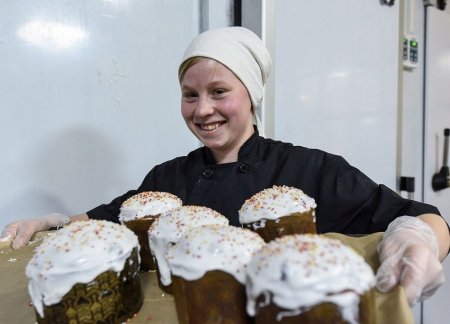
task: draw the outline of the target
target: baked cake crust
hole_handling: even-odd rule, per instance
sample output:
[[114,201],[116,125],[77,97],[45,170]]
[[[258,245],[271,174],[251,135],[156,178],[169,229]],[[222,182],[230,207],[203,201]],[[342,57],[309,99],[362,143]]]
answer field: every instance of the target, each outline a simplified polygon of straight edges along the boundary
[[172,286],[178,318],[180,324],[201,323],[222,323],[245,324],[251,323],[251,319],[246,313],[245,307],[246,299],[245,286],[239,282],[230,274],[217,270],[207,272],[203,277],[197,280],[189,281],[177,276],[172,277],[173,282]]
[[294,213],[275,220],[268,220],[242,225],[244,227],[256,232],[267,242],[286,235],[299,234],[316,234],[317,232],[316,225],[314,221],[314,210],[301,213]]
[[[260,295],[257,302],[261,305],[257,310],[257,314],[254,319],[254,324],[266,324],[270,323],[291,324],[303,323],[306,324],[350,324],[350,322],[345,320],[342,316],[341,310],[338,305],[330,302],[326,302],[304,311],[299,315],[295,311],[284,309],[276,305],[272,300],[272,296],[269,294],[269,303],[265,302],[266,296]],[[372,289],[360,297],[359,307],[358,322],[360,324],[372,324],[376,323],[376,314],[374,304],[374,293]]]

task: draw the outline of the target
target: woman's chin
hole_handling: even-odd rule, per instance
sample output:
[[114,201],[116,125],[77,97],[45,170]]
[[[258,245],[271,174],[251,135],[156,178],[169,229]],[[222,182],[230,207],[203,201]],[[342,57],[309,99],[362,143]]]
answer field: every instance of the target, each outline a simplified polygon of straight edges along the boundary
[[223,141],[217,138],[213,139],[212,138],[204,139],[206,138],[201,138],[200,140],[204,146],[205,146],[211,149],[212,150],[217,150],[221,149],[223,145]]
[[222,142],[223,135],[220,129],[214,129],[216,130],[209,131],[201,130],[196,132],[196,136],[204,145],[209,147],[215,143],[216,143],[217,146],[217,143]]

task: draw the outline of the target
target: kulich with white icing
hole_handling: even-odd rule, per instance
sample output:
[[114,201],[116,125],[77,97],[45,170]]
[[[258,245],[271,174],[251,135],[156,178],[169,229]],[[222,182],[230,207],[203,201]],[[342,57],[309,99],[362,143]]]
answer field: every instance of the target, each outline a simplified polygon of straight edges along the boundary
[[262,247],[265,243],[261,237],[256,233],[247,229],[231,226],[208,225],[192,228],[184,234],[177,243],[169,248],[166,257],[170,267],[172,274],[189,281],[200,279],[207,271],[219,270],[234,276],[236,280],[243,284],[245,283],[245,270],[254,253]]
[[177,242],[184,233],[192,227],[213,224],[221,225],[225,226],[229,224],[229,220],[224,216],[216,211],[207,207],[187,205],[173,209],[162,214],[151,226],[148,233],[149,237],[149,241],[152,253],[156,258],[161,281],[162,285],[171,285],[171,277],[170,270],[165,257],[168,247]]
[[181,206],[182,202],[180,198],[168,192],[146,191],[134,195],[123,202],[120,210],[119,219],[122,223],[128,221],[134,220],[148,216],[156,216],[168,210]]
[[26,270],[26,275],[29,279],[28,288],[34,307],[42,318],[44,305],[48,306],[60,302],[64,295],[68,293],[76,283],[88,283],[95,279],[98,275],[106,271],[114,271],[119,275],[134,248],[139,249],[138,240],[135,234],[122,225],[100,220],[91,220],[72,223],[57,231],[52,235],[43,240],[42,244],[36,248],[34,255],[27,265]]
[[256,253],[247,268],[247,312],[252,316],[256,315],[256,300],[261,294],[268,298],[267,293],[272,294],[272,301],[281,308],[293,311],[284,314],[280,313],[279,317],[296,315],[324,302],[330,302],[338,306],[344,319],[350,323],[357,323],[360,296],[369,291],[375,285],[375,279],[372,269],[358,253],[338,240],[319,235],[293,235],[282,237],[268,243]]
[[239,211],[239,219],[241,224],[247,224],[260,221],[269,220],[273,220],[295,213],[301,213],[309,211],[316,208],[315,200],[307,195],[301,190],[297,188],[285,186],[274,186],[271,188],[265,189],[257,193],[245,201]]

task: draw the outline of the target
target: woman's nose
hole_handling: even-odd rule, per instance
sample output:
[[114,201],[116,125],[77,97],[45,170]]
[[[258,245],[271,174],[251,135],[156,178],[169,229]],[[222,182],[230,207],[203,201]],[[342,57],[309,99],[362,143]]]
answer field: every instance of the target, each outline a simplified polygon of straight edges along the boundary
[[213,105],[211,101],[208,97],[204,96],[200,96],[197,102],[197,104],[195,112],[197,116],[202,117],[206,116],[211,115],[214,111]]

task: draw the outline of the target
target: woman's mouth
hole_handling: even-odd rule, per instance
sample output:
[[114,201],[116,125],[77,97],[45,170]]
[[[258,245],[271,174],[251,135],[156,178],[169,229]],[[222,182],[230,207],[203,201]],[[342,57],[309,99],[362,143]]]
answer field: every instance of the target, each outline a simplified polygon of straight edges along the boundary
[[205,124],[197,124],[197,128],[198,126],[201,130],[208,131],[212,131],[218,128],[225,123],[224,121],[222,122],[211,123]]

